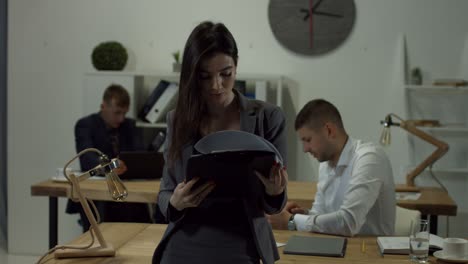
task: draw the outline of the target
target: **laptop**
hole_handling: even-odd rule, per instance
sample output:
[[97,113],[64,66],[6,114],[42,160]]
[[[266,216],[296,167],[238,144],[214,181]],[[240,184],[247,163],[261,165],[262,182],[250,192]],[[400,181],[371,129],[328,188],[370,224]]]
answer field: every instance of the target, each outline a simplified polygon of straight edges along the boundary
[[127,167],[127,171],[123,174],[119,175],[120,179],[125,180],[136,180],[159,179],[162,177],[164,162],[163,154],[159,152],[151,151],[124,151],[120,153],[119,158],[120,160],[124,161]]

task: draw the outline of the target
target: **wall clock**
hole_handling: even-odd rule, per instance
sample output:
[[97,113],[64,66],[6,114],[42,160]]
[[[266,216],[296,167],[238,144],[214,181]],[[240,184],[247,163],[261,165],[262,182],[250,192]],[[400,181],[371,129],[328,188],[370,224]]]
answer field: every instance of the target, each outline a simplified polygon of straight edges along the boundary
[[356,11],[354,0],[270,0],[268,11],[268,16],[271,29],[276,39],[286,48],[298,54],[311,55],[318,55],[326,53],[338,47],[345,41],[352,30],[355,21]]

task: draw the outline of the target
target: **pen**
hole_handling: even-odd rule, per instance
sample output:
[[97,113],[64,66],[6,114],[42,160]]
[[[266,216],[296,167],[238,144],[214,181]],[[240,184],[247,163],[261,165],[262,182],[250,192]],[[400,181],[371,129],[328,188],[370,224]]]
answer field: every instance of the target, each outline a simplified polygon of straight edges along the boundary
[[361,247],[361,252],[364,253],[366,252],[366,247],[365,240],[362,240]]

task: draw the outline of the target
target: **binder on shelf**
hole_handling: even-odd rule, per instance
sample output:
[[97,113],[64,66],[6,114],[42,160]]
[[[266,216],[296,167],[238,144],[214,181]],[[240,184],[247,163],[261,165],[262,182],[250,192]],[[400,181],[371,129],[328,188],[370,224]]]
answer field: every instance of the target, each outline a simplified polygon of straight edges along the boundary
[[170,83],[163,92],[160,97],[159,97],[144,118],[149,122],[154,123],[163,121],[167,112],[169,111],[174,104],[178,93],[178,85],[175,83]]
[[168,81],[162,80],[158,83],[158,84],[153,90],[150,95],[147,99],[144,105],[138,115],[139,118],[143,120],[146,119],[146,116],[159,98],[170,84]]
[[267,101],[267,82],[264,80],[259,80],[255,82],[255,99],[265,101]]

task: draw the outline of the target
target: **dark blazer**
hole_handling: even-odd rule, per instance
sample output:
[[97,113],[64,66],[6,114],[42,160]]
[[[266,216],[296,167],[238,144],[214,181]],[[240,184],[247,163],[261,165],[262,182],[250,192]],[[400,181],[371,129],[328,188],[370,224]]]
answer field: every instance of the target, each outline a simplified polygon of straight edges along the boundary
[[[106,125],[99,113],[95,113],[78,120],[75,126],[75,135],[76,151],[78,152],[91,147],[99,149],[110,158],[115,158],[118,153],[113,153],[113,150],[111,140],[111,134],[112,130],[106,127]],[[134,119],[126,118],[122,124],[117,128],[113,130],[118,133],[119,143],[119,151],[123,151],[144,150],[141,133],[137,130]],[[83,171],[89,170],[99,164],[98,154],[92,152],[82,155],[80,158],[80,164]]]
[[[281,153],[285,166],[287,161],[286,150],[286,135],[285,118],[284,114],[280,108],[271,104],[256,100],[248,99],[236,91],[235,91],[240,107],[240,126],[242,131],[253,133],[266,139],[272,143]],[[264,213],[273,214],[281,211],[287,200],[286,191],[278,197],[271,197],[264,193],[257,193],[254,202],[249,197],[249,201],[244,200],[244,205],[246,209],[248,219],[254,230],[253,237],[263,263],[269,264],[280,258],[277,249],[270,225],[265,218]],[[169,201],[177,184],[184,181],[187,162],[193,151],[193,147],[196,142],[192,142],[184,146],[182,153],[182,158],[176,161],[172,167],[164,166],[158,199],[158,204],[163,214],[167,217]],[[178,225],[183,223],[183,216],[175,222],[170,222],[161,241],[155,251],[153,258],[153,263],[159,263],[162,256],[165,245],[173,232]],[[168,150],[168,145],[171,141],[172,131],[172,124],[174,112],[172,110],[167,116],[168,128],[164,151],[164,156],[167,160]]]

